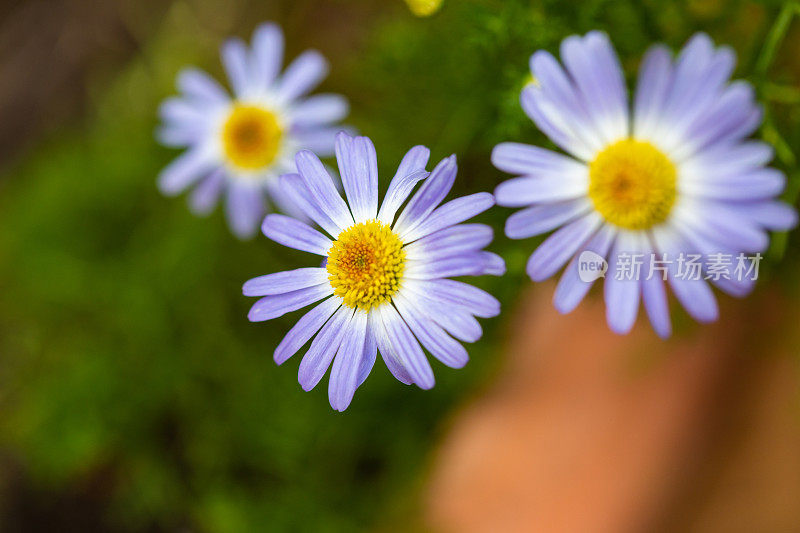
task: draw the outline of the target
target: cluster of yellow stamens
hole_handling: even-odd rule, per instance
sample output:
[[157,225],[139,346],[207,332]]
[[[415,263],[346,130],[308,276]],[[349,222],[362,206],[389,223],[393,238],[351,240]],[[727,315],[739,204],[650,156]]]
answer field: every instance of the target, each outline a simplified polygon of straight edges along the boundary
[[392,296],[399,288],[405,266],[405,255],[402,242],[389,226],[373,219],[350,227],[341,233],[328,252],[327,269],[329,279],[336,295],[341,297],[348,307],[368,310],[390,300]]
[[261,107],[253,105],[235,104],[224,124],[222,131],[222,138],[223,148],[230,163],[234,166],[244,170],[257,170],[265,167],[272,163],[279,150],[282,136],[282,130],[274,113]]
[[676,196],[676,168],[666,155],[649,143],[630,139],[625,139],[612,144],[599,153],[589,166],[590,181],[588,194],[598,212],[609,222],[622,228],[633,230],[644,230],[666,221],[674,204]]

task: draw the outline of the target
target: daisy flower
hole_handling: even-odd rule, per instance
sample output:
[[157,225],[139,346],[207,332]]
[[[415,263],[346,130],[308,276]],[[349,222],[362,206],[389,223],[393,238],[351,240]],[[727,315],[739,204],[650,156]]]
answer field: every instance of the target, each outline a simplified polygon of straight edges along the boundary
[[[499,185],[494,193],[499,206],[525,207],[508,218],[505,231],[510,238],[526,238],[556,230],[531,254],[526,271],[534,282],[550,278],[569,262],[555,290],[554,305],[562,314],[577,307],[592,284],[581,279],[579,255],[588,250],[609,260],[604,285],[607,321],[613,332],[626,333],[633,327],[641,300],[654,329],[662,338],[672,334],[664,278],[683,307],[699,322],[715,321],[719,310],[708,280],[725,292],[738,296],[748,293],[753,280],[711,276],[704,265],[701,276],[680,276],[680,254],[695,254],[707,258],[715,254],[759,253],[768,247],[768,230],[785,230],[797,223],[795,210],[775,199],[785,187],[785,176],[769,165],[774,151],[764,142],[746,139],[760,126],[762,114],[749,83],[729,80],[735,65],[735,54],[727,47],[717,48],[706,34],[695,35],[674,60],[668,48],[657,44],[647,51],[641,66],[631,111],[619,59],[605,34],[593,31],[585,36],[570,36],[562,42],[560,52],[563,67],[551,54],[540,50],[529,59],[534,81],[522,89],[521,104],[527,115],[566,155],[542,148],[514,143],[499,144],[491,154],[495,167],[518,176]],[[642,274],[631,279],[614,274],[633,253],[646,258]],[[661,274],[649,275],[646,268],[662,258]]]
[[[442,160],[430,174],[425,171],[430,151],[422,146],[413,147],[402,160],[379,209],[377,160],[374,146],[368,138],[338,134],[335,151],[347,201],[342,198],[320,160],[309,150],[296,154],[297,172],[281,176],[280,185],[307,217],[317,223],[327,235],[294,218],[277,214],[267,215],[261,229],[267,237],[283,245],[324,257],[322,265],[266,275],[248,281],[243,288],[244,295],[263,297],[254,304],[247,317],[252,321],[266,321],[323,300],[298,320],[275,350],[274,359],[280,365],[314,337],[299,366],[299,383],[305,391],[313,389],[331,365],[328,394],[331,406],[340,412],[348,407],[356,389],[369,375],[379,351],[390,372],[401,382],[428,389],[434,386],[434,374],[422,347],[448,367],[461,368],[469,358],[461,342],[475,342],[483,333],[475,317],[497,316],[500,302],[486,292],[448,277],[504,274],[505,264],[499,256],[482,250],[494,237],[490,227],[479,224],[460,224],[491,207],[495,201],[490,193],[477,193],[440,204],[453,185],[457,171],[455,155]],[[418,182],[424,182],[404,207],[400,209]]]
[[342,96],[331,94],[306,95],[327,75],[328,63],[317,51],[305,51],[281,74],[284,44],[282,32],[276,24],[266,23],[255,30],[251,49],[241,39],[230,39],[221,48],[222,62],[230,82],[233,96],[205,73],[193,68],[184,69],[176,79],[181,96],[166,99],[159,110],[163,123],[158,132],[158,139],[167,146],[185,147],[186,151],[162,171],[157,183],[164,194],[175,195],[195,185],[189,199],[190,208],[197,214],[207,214],[214,208],[220,196],[224,196],[227,217],[232,233],[241,238],[248,238],[254,235],[267,209],[267,199],[285,213],[300,214],[278,185],[280,174],[295,171],[293,155],[300,149],[308,148],[323,156],[332,156],[335,133],[343,128],[334,124],[348,114],[348,103]]

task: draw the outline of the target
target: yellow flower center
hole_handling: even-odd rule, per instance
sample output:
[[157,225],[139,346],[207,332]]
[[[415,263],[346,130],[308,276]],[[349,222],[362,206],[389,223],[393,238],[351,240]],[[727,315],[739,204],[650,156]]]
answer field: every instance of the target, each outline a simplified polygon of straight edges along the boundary
[[343,299],[345,305],[352,308],[359,308],[366,311],[385,302],[391,301],[391,297],[399,288],[405,266],[405,253],[402,248],[403,244],[389,226],[374,220],[352,225],[340,234],[328,252],[327,270],[330,282],[335,294]]
[[282,136],[282,132],[276,116],[270,111],[254,105],[235,104],[224,124],[222,132],[223,147],[228,160],[233,166],[246,170],[257,170],[265,167],[272,163],[279,150]]
[[676,198],[676,168],[668,157],[649,143],[629,139],[625,139],[612,144],[599,153],[589,166],[589,189],[588,194],[598,212],[609,222],[619,227],[634,230],[644,230],[663,222],[668,218]]

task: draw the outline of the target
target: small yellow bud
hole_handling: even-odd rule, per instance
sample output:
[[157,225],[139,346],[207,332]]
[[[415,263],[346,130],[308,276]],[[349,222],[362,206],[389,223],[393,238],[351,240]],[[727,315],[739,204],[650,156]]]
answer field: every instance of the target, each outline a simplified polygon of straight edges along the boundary
[[541,86],[540,85],[539,81],[533,76],[534,75],[529,73],[527,77],[525,79],[524,86],[533,85],[537,87]]
[[419,17],[425,17],[430,16],[436,12],[441,6],[444,0],[405,0],[413,14]]

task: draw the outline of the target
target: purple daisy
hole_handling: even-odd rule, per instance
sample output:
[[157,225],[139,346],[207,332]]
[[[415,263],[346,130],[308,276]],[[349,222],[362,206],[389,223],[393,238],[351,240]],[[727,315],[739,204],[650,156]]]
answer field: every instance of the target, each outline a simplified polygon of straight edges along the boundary
[[327,75],[328,63],[317,51],[305,51],[281,74],[284,43],[281,28],[269,22],[256,28],[250,50],[241,39],[231,39],[222,46],[221,57],[233,91],[233,97],[214,80],[200,70],[188,67],[179,74],[177,84],[182,95],[165,100],[159,110],[163,123],[158,132],[158,139],[167,146],[185,147],[186,151],[163,170],[157,183],[164,194],[175,195],[195,185],[189,200],[190,209],[201,216],[212,211],[220,197],[224,195],[228,222],[233,233],[240,238],[249,238],[255,234],[268,208],[267,199],[283,212],[299,216],[299,211],[277,184],[280,174],[295,172],[294,155],[299,149],[309,149],[323,156],[332,156],[335,134],[343,128],[334,124],[348,114],[348,103],[342,96],[333,94],[306,95]]
[[[604,280],[607,321],[613,332],[626,333],[633,327],[641,299],[655,331],[664,338],[672,334],[665,281],[688,313],[701,323],[716,320],[719,311],[709,281],[731,295],[744,296],[752,287],[754,278],[730,276],[735,266],[713,273],[708,258],[762,253],[769,244],[768,230],[787,230],[797,223],[796,211],[775,199],[785,187],[785,176],[769,166],[774,150],[764,142],[746,139],[760,126],[762,114],[749,83],[729,80],[735,66],[735,53],[728,47],[717,48],[706,34],[696,34],[675,59],[663,45],[652,46],[643,59],[631,113],[626,86],[616,53],[604,33],[592,32],[583,37],[571,35],[561,43],[561,64],[547,51],[536,52],[529,61],[534,80],[521,91],[521,106],[541,130],[568,155],[524,144],[504,143],[496,147],[491,158],[496,168],[520,176],[498,185],[495,194],[498,205],[525,208],[508,217],[505,234],[518,240],[556,230],[531,254],[526,270],[533,282],[548,279],[568,263],[554,294],[554,306],[563,314],[575,309],[598,276],[583,276],[582,268],[597,266],[593,259],[608,260],[609,275]],[[633,256],[644,257],[640,276],[617,275]],[[687,276],[681,259],[692,254],[703,259],[697,276]],[[659,263],[658,272],[653,276],[653,264]],[[579,259],[589,252],[588,261]]]
[[[493,206],[494,200],[490,193],[476,193],[439,205],[451,189],[457,172],[455,155],[442,160],[430,174],[425,171],[430,151],[422,146],[413,147],[402,160],[379,209],[377,154],[369,138],[337,135],[335,151],[347,201],[343,199],[318,157],[308,150],[296,154],[297,172],[280,177],[280,186],[307,217],[317,223],[328,236],[295,218],[277,214],[267,215],[261,228],[266,236],[283,245],[322,256],[324,265],[265,275],[246,282],[243,288],[244,295],[261,297],[247,315],[252,322],[270,320],[320,301],[295,324],[275,350],[274,359],[280,365],[313,339],[299,366],[299,383],[306,392],[314,388],[330,366],[329,395],[331,407],[341,412],[349,406],[355,391],[369,375],[379,351],[390,372],[403,383],[429,389],[434,386],[434,374],[422,347],[448,367],[461,368],[469,361],[466,349],[457,341],[474,342],[483,334],[476,317],[497,316],[500,302],[487,293],[468,284],[447,278],[456,276],[501,275],[506,271],[502,258],[482,249],[493,240],[492,228],[482,224],[460,224]],[[423,184],[400,210],[419,181]]]

